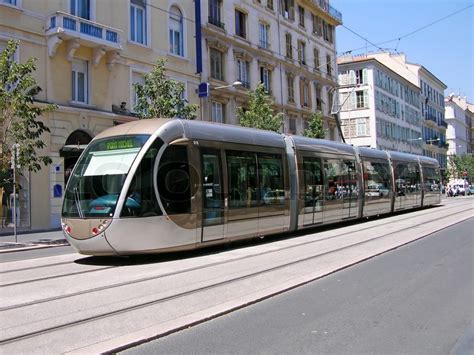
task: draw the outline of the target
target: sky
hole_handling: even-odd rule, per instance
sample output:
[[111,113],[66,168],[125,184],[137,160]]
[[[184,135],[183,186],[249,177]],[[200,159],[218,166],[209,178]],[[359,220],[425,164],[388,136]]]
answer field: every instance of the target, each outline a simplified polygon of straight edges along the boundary
[[[343,25],[336,27],[336,41],[338,55],[351,50],[354,55],[370,52],[381,52],[379,48],[371,46],[370,41],[385,50],[401,52],[405,54],[408,62],[421,64],[439,79],[448,87],[445,91],[445,96],[453,93],[465,96],[469,102],[474,103],[474,0],[330,0],[330,4],[342,14]],[[446,17],[458,11],[454,16]],[[379,43],[395,39],[388,43]],[[357,33],[361,38],[352,32]]]

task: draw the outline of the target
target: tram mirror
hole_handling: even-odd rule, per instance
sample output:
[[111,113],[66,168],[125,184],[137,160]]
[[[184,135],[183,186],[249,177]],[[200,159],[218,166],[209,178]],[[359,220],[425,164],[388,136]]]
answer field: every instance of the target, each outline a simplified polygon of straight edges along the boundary
[[171,145],[187,145],[190,141],[190,139],[188,138],[180,138],[175,140],[168,144]]

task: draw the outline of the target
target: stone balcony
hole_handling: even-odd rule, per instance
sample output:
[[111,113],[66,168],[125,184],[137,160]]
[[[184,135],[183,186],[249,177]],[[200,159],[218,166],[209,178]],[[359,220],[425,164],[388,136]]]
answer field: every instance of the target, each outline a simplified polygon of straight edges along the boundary
[[121,30],[66,13],[58,11],[47,17],[46,30],[46,35],[48,38],[48,53],[50,57],[54,57],[60,44],[64,42],[67,46],[67,50],[66,55],[68,60],[72,61],[75,51],[81,46],[93,48],[93,64],[97,66],[104,55],[107,55],[107,65],[111,68],[117,59],[122,48],[121,41]]
[[342,13],[337,10],[329,4],[329,0],[311,0],[314,5],[315,5],[324,11],[331,16],[331,17],[339,22],[339,24],[342,24]]

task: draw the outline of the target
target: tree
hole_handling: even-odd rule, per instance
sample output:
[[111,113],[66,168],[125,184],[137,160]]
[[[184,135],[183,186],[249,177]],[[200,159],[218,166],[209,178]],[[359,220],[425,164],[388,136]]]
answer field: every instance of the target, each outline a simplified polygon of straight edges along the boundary
[[323,139],[325,138],[325,134],[323,126],[323,122],[322,115],[320,111],[316,112],[311,113],[310,118],[308,124],[308,128],[304,131],[303,135],[306,137],[313,138],[318,138]]
[[461,155],[448,155],[448,162],[447,167],[446,176],[448,180],[452,179],[461,178],[467,177],[471,182],[474,177],[474,156],[471,154],[463,154]]
[[271,107],[273,103],[268,94],[263,84],[259,83],[254,91],[251,91],[249,95],[249,110],[245,110],[241,107],[238,108],[237,113],[240,123],[244,127],[250,127],[278,132],[282,126],[283,122],[283,113],[277,113],[275,116]]
[[137,95],[137,103],[134,109],[140,119],[159,118],[175,118],[192,119],[196,117],[196,113],[198,106],[194,104],[190,104],[182,98],[185,90],[184,84],[168,78],[164,75],[166,71],[165,67],[166,59],[159,59],[151,72],[145,75],[145,81],[144,85],[137,83],[133,85]]
[[10,168],[10,161],[13,144],[19,143],[19,152],[18,165],[29,170],[35,172],[41,169],[42,165],[50,164],[52,159],[48,156],[41,156],[37,154],[37,150],[45,148],[46,144],[41,138],[42,134],[51,130],[37,118],[57,108],[57,106],[51,104],[39,106],[34,100],[35,96],[42,91],[32,74],[36,69],[37,58],[31,58],[24,64],[18,63],[13,59],[19,45],[18,41],[10,40],[5,50],[0,53],[0,123],[1,127],[0,138],[0,175],[5,176]]

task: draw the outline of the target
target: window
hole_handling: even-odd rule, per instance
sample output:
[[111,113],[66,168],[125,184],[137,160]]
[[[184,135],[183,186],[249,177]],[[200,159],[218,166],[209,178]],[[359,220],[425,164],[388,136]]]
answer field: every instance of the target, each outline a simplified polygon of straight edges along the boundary
[[210,73],[212,78],[224,81],[223,64],[223,56],[222,52],[218,51],[217,49],[211,48],[210,51],[210,64],[211,68]]
[[319,54],[319,50],[318,48],[314,48],[313,50],[314,62],[314,70],[318,72],[320,71],[320,63]]
[[298,60],[301,65],[306,65],[306,52],[305,54],[306,45],[304,41],[298,41]]
[[282,156],[277,154],[258,153],[257,157],[258,159],[258,172],[260,205],[270,205],[273,207],[279,205],[283,207],[285,203],[285,194]]
[[303,27],[305,27],[304,16],[305,18],[305,11],[303,7],[302,6],[298,6],[299,20],[299,25]]
[[224,24],[221,21],[221,6],[222,0],[209,0],[209,15],[208,22],[212,24],[221,28],[224,28]]
[[184,47],[183,42],[184,38],[183,29],[183,17],[181,12],[175,5],[170,9],[169,24],[169,33],[170,53],[180,56],[184,56]]
[[72,63],[72,101],[87,104],[88,102],[88,62],[86,61],[75,59]]
[[85,19],[90,20],[90,0],[70,0],[70,12],[71,14]]
[[389,165],[387,162],[365,161],[364,160],[363,165],[364,175],[367,177],[364,179],[365,195],[371,197],[371,199],[383,197],[388,198],[390,194],[389,193],[391,189],[391,170]]
[[282,15],[283,17],[290,20],[294,20],[295,16],[294,11],[294,0],[282,0],[282,9],[281,7]]
[[328,53],[328,55],[326,55],[327,74],[328,76],[332,76],[332,64],[331,57]]
[[290,59],[293,59],[292,50],[292,36],[290,33],[286,33],[285,35],[286,47],[286,57]]
[[150,147],[144,157],[143,157],[131,183],[127,195],[126,199],[121,212],[121,217],[145,217],[158,216],[162,215],[155,192],[153,180],[154,180],[153,174],[155,161],[159,150],[163,144],[163,141],[159,138],[157,138]]
[[231,151],[226,151],[226,156],[228,176],[229,208],[240,208],[257,207],[257,191],[258,187],[257,182],[257,172],[256,157],[255,153]]
[[287,74],[287,78],[288,96],[288,100],[289,102],[293,102],[295,101],[294,94],[294,78],[291,74]]
[[259,23],[259,46],[262,48],[268,49],[270,48],[269,37],[269,30],[270,26],[267,24],[263,23]]
[[212,101],[211,106],[212,111],[211,114],[211,121],[213,122],[224,123],[224,106],[222,103],[214,101]]
[[237,9],[235,9],[235,34],[243,38],[246,38],[246,19],[247,15],[241,11]]
[[135,72],[132,72],[132,86],[131,93],[132,91],[131,105],[131,109],[133,113],[138,102],[138,97],[136,91],[136,90],[133,85],[133,84],[137,84],[144,85],[145,83],[145,78],[143,74]]
[[319,36],[322,36],[323,32],[323,22],[321,18],[313,14],[312,15],[313,31],[312,29],[313,34],[315,34]]
[[290,118],[288,119],[289,123],[289,133],[292,134],[296,134],[296,119],[294,118]]
[[310,90],[309,82],[305,80],[300,80],[300,103],[302,107],[311,107]]
[[267,93],[271,94],[271,72],[268,68],[264,67],[260,67],[260,81],[264,84],[265,90],[266,88]]
[[16,6],[18,5],[17,2],[17,0],[0,0],[0,3],[4,3]]
[[356,108],[368,108],[368,91],[366,90],[355,91],[356,99]]
[[317,110],[322,111],[322,102],[323,104],[322,97],[322,93],[321,86],[319,83],[315,83],[316,101],[316,108]]
[[146,4],[144,0],[131,0],[130,7],[130,37],[131,41],[146,45],[147,44],[146,33],[147,26],[146,25]]
[[168,215],[191,213],[191,196],[192,196],[190,180],[190,172],[187,151],[187,146],[180,146],[172,145],[166,149],[159,163],[157,179],[158,191],[163,207]]
[[274,9],[274,5],[273,0],[267,0],[267,8],[271,10],[272,10]]
[[355,83],[358,84],[366,84],[367,82],[367,70],[365,69],[355,70]]
[[237,80],[241,82],[243,87],[248,88],[250,88],[250,81],[249,77],[250,67],[250,63],[243,59],[237,59],[237,71],[238,77],[237,75]]

